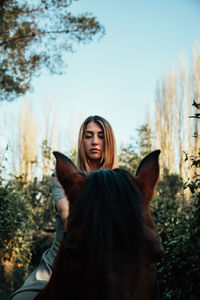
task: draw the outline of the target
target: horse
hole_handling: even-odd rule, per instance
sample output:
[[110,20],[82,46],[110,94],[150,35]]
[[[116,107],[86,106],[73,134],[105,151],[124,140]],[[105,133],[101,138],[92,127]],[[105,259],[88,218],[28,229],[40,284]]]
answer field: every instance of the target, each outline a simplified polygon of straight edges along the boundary
[[150,300],[155,299],[156,261],[162,250],[161,242],[150,213],[150,204],[159,175],[159,159],[160,150],[155,150],[146,156],[141,162],[134,177],[124,170],[119,168],[112,170],[102,169],[85,174],[78,171],[76,167],[69,158],[58,152],[53,152],[56,159],[56,174],[69,200],[70,206],[68,219],[50,280],[46,286],[35,299],[40,300],[135,300]]

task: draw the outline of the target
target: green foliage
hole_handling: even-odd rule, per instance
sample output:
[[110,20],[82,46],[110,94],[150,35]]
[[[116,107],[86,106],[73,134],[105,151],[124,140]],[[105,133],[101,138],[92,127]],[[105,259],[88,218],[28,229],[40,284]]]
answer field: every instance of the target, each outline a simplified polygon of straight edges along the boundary
[[169,238],[169,236],[173,231],[171,227],[172,224],[177,222],[177,216],[179,211],[184,204],[183,192],[184,188],[182,178],[177,174],[169,174],[168,168],[163,171],[163,177],[158,183],[156,196],[151,204],[152,210],[152,214],[154,221],[157,226],[163,241]]
[[31,79],[33,75],[39,75],[42,68],[46,68],[51,73],[61,74],[65,65],[63,61],[63,53],[67,51],[73,51],[75,43],[85,43],[91,41],[94,36],[99,33],[103,33],[104,29],[96,19],[95,17],[88,13],[83,14],[76,16],[72,15],[69,11],[69,7],[73,1],[63,0],[37,0],[33,1],[17,0],[2,0],[0,3],[0,89],[0,100],[11,100],[20,95],[24,94],[31,87]]
[[[158,264],[158,278],[160,286],[162,299],[165,300],[169,299],[176,300],[195,300],[200,299],[200,289],[198,288],[200,280],[200,266],[199,262],[200,252],[200,194],[199,190],[200,184],[200,175],[196,174],[193,179],[185,184],[184,187],[190,190],[190,198],[188,203],[183,200],[181,189],[182,183],[180,178],[173,174],[169,174],[165,169],[163,180],[158,185],[158,194],[152,205],[152,213],[161,235],[163,242],[164,251]],[[199,169],[200,163],[200,158],[199,155],[195,157],[190,157],[193,166]],[[200,109],[200,105],[194,101],[193,105],[198,109]],[[197,113],[192,117],[199,118],[199,114]],[[186,159],[189,160],[189,155],[186,155]]]
[[50,183],[50,176],[45,176],[39,181],[36,179],[32,182],[27,183],[22,181],[21,177],[15,178],[11,180],[5,185],[1,182],[0,185],[0,234],[1,238],[0,243],[0,274],[1,278],[0,299],[7,299],[9,295],[21,285],[23,284],[24,280],[33,268],[30,262],[35,265],[39,263],[40,255],[51,245],[53,238],[53,233],[55,230],[55,211],[54,204],[51,198]]
[[7,299],[9,294],[18,287],[27,275],[28,267],[31,257],[32,230],[33,224],[32,208],[26,192],[22,187],[20,183],[14,180],[9,182],[4,186],[0,185],[0,237],[1,235],[0,244],[0,275],[1,279],[0,298],[3,299]]
[[[158,264],[158,278],[160,285],[161,292],[163,300],[168,299],[199,299],[200,294],[198,289],[196,287],[200,279],[200,269],[199,265],[200,245],[199,237],[200,231],[199,223],[200,221],[200,194],[195,196],[193,200],[188,205],[184,200],[182,191],[184,187],[182,180],[177,174],[169,174],[167,170],[165,170],[163,178],[158,185],[158,193],[152,204],[152,215],[162,238],[164,251]],[[193,196],[195,193],[193,183],[192,185]],[[187,185],[190,186],[191,182]]]
[[152,146],[151,141],[152,143],[152,135],[151,130],[147,124],[142,125],[138,130],[137,128],[137,139],[135,142],[133,138],[131,140],[127,145],[121,145],[120,149],[120,153],[118,157],[119,161],[119,166],[124,169],[131,173],[134,176],[138,165],[143,157],[149,153],[151,152]]
[[120,149],[120,153],[118,159],[119,157],[119,166],[129,172],[133,175],[135,175],[136,170],[139,162],[140,161],[140,157],[135,151],[135,147],[130,142],[128,145],[124,146],[122,145]]
[[169,201],[174,202],[177,196],[182,190],[183,188],[183,181],[179,174],[169,174],[169,170],[164,168],[162,180],[160,180],[157,186],[157,194],[160,195],[158,196],[164,200],[165,199],[171,200]]
[[39,182],[37,178],[35,178],[33,182],[30,182],[27,186],[27,187],[26,191],[29,197],[31,206],[32,206],[33,213],[34,231],[42,231],[40,230],[49,231],[55,231],[55,210],[54,203],[51,196],[51,177],[49,176],[44,176]]
[[13,251],[15,251],[16,257],[16,262],[21,263],[27,260],[30,255],[27,245],[29,245],[31,241],[31,235],[30,230],[33,224],[32,209],[30,202],[25,191],[18,182],[11,181],[4,187],[0,185],[0,232],[1,238],[0,243],[1,259],[5,260],[10,259],[13,254]]
[[148,124],[144,124],[138,129],[137,130],[138,134],[138,138],[137,143],[139,147],[140,155],[142,157],[146,156],[148,154],[152,151],[152,132]]
[[200,229],[199,225],[200,219],[200,195],[198,195],[189,205],[182,208],[175,216],[171,213],[171,222],[169,222],[167,230],[167,238],[163,240],[164,252],[158,265],[158,276],[162,293],[162,299],[192,299],[196,300],[200,298],[200,290],[196,287],[199,285],[200,275],[200,267],[199,263],[200,251]]

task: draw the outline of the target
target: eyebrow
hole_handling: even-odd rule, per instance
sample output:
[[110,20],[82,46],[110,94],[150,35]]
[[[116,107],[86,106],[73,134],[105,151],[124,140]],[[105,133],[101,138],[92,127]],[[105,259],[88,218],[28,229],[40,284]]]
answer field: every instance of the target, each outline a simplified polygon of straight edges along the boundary
[[[93,134],[94,132],[93,131],[85,130],[85,133],[88,133]],[[98,133],[103,133],[103,131],[98,131]]]

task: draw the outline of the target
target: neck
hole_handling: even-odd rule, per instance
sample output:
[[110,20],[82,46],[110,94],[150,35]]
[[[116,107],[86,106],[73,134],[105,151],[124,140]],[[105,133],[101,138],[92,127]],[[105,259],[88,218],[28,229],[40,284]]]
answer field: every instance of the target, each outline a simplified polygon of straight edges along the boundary
[[100,161],[90,161],[89,163],[89,167],[91,171],[95,170],[99,170],[100,169],[99,162]]

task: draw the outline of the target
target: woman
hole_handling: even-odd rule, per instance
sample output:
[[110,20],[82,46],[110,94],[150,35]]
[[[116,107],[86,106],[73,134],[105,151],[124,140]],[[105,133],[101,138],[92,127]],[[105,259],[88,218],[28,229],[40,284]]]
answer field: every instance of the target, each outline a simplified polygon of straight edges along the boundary
[[[79,170],[85,173],[102,168],[111,169],[117,168],[118,166],[115,140],[112,128],[107,120],[99,116],[95,115],[87,118],[83,123],[79,131],[78,146],[78,151],[77,166]],[[31,273],[24,283],[22,287],[15,292],[10,298],[13,300],[30,300],[34,299],[41,289],[45,287],[50,277],[59,246],[60,241],[64,230],[64,225],[68,215],[68,203],[67,198],[64,194],[62,189],[56,178],[55,174],[52,174],[52,197],[55,202],[56,212],[56,236],[51,247],[43,253],[39,266]]]

